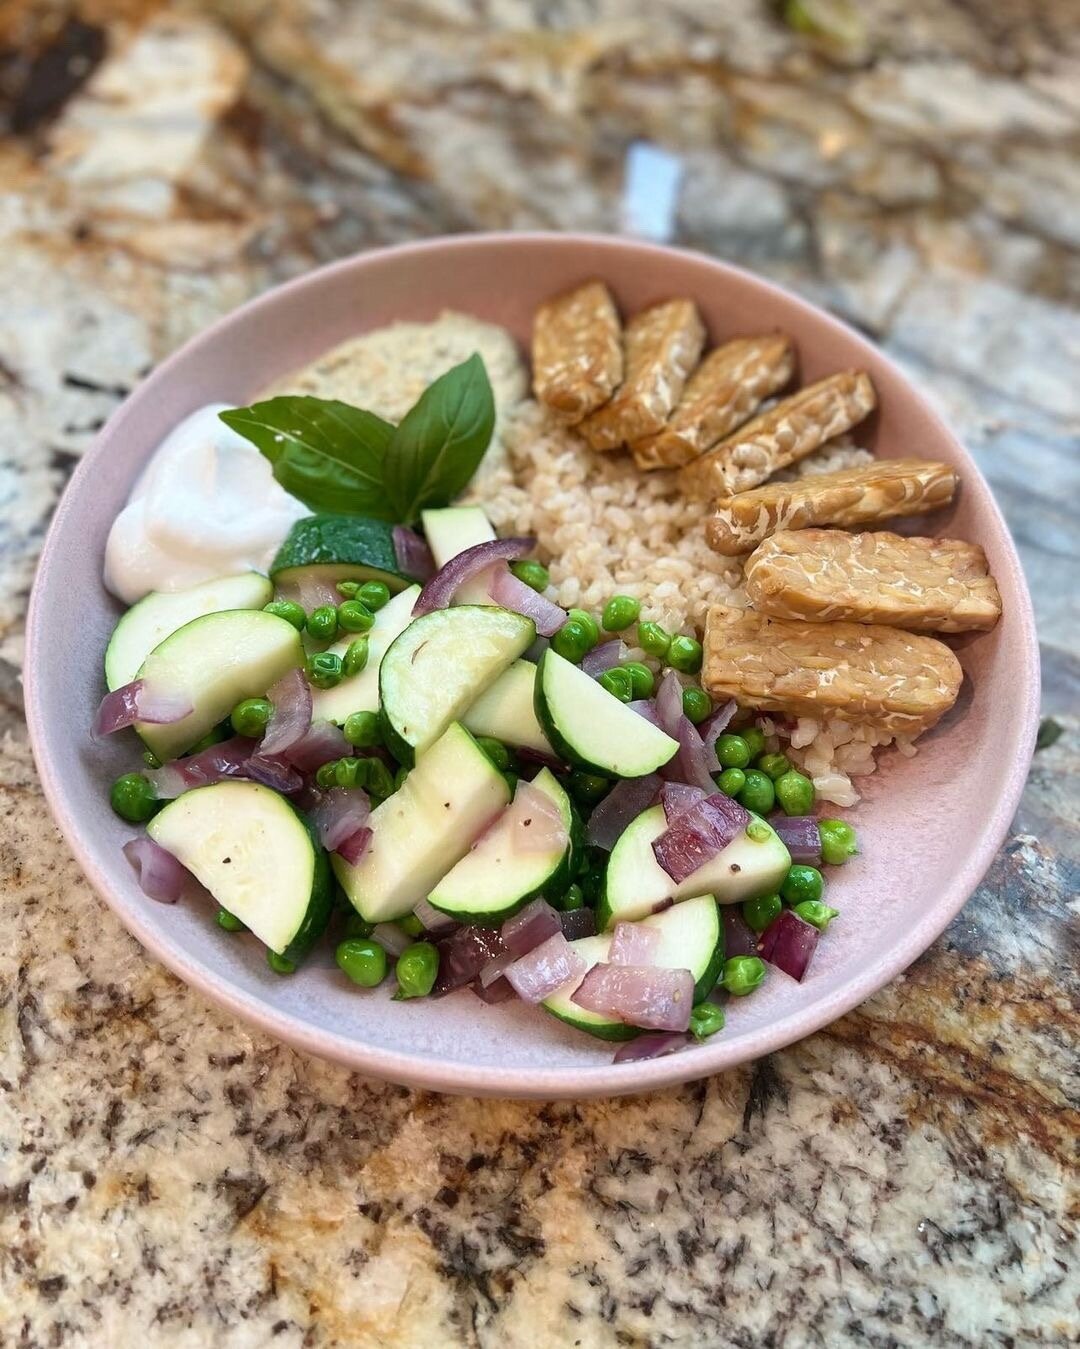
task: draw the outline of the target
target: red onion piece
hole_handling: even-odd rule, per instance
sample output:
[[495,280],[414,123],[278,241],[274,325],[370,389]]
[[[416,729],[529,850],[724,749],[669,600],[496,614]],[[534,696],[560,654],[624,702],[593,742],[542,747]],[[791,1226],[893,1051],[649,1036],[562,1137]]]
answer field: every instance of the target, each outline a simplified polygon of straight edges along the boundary
[[139,885],[148,897],[159,902],[171,904],[179,900],[190,882],[194,882],[194,876],[172,855],[146,835],[127,841],[123,846],[124,855],[136,871]]
[[653,701],[648,699],[630,701],[626,706],[651,724],[660,728],[660,721]]
[[474,992],[485,1003],[495,1005],[515,997],[514,989],[505,977],[500,977],[487,987],[477,981],[472,986]]
[[433,576],[436,569],[431,551],[426,541],[414,531],[402,525],[394,525],[392,532],[392,538],[398,569],[403,574],[417,581],[425,582]]
[[586,843],[610,851],[627,826],[643,811],[653,804],[661,787],[659,775],[650,774],[642,777],[620,780],[593,810],[586,829]]
[[358,865],[373,836],[373,832],[368,826],[361,826],[339,843],[335,851],[348,865]]
[[743,918],[738,905],[725,905],[720,908],[724,925],[725,958],[729,959],[739,956],[758,955],[758,937]]
[[697,728],[684,714],[678,722],[675,734],[680,746],[676,755],[664,768],[665,777],[677,779],[698,787],[709,794],[715,790],[712,764],[717,762],[715,752],[706,747]]
[[504,951],[484,966],[479,973],[478,982],[481,987],[486,988],[497,981],[503,978],[506,969],[516,958],[508,952]]
[[723,793],[716,792],[669,823],[667,829],[652,844],[653,853],[662,869],[678,884],[715,857],[745,830],[750,821],[750,815],[740,804]]
[[710,756],[708,770],[712,773],[720,772],[721,766],[717,757],[715,747],[719,736],[725,732],[737,710],[737,703],[733,700],[729,700],[698,725],[697,730]]
[[171,762],[159,769],[147,771],[146,776],[153,784],[158,798],[164,800],[173,799],[189,789],[214,783],[226,778],[245,777],[248,763],[255,749],[255,742],[246,738],[235,736],[227,740],[219,742],[193,755]]
[[535,1004],[542,1001],[571,980],[580,978],[586,969],[586,962],[570,946],[563,934],[561,929],[505,969],[505,977],[523,1001]]
[[324,764],[352,754],[353,750],[346,740],[340,727],[326,720],[313,721],[304,734],[282,755],[291,765],[303,773],[313,773]]
[[499,930],[470,925],[459,925],[449,936],[436,943],[440,956],[439,968],[433,992],[437,995],[443,995],[472,983],[476,980],[484,966],[504,950]]
[[375,924],[372,933],[372,938],[390,955],[397,957],[412,944],[413,939],[404,933],[401,928],[390,922]]
[[246,761],[243,776],[284,794],[288,795],[300,791],[304,784],[303,779],[299,772],[280,760],[259,754],[254,754]]
[[566,826],[559,809],[549,796],[529,782],[518,781],[513,802],[503,818],[509,817],[513,849],[519,853],[554,852],[560,848],[565,849],[568,838]]
[[455,930],[458,926],[458,921],[436,909],[425,899],[421,899],[413,911],[414,915],[422,924],[426,933],[432,936],[444,936]]
[[665,812],[666,821],[669,825],[677,816],[698,805],[708,794],[701,788],[677,782],[664,782],[661,788],[660,796]]
[[657,928],[630,922],[617,922],[614,928],[608,955],[608,962],[615,965],[636,966],[647,966],[653,964],[661,942],[661,933]]
[[496,604],[532,619],[539,636],[547,638],[553,636],[567,620],[566,611],[526,585],[503,565],[494,568],[489,592]]
[[163,693],[139,678],[106,694],[99,705],[92,724],[92,734],[96,737],[106,736],[140,721],[155,724],[172,724],[182,720],[194,710],[189,699],[182,695]]
[[260,744],[258,753],[262,757],[275,757],[289,750],[301,740],[312,724],[312,690],[302,670],[298,668],[290,671],[273,685],[267,694],[273,710]]
[[323,847],[330,851],[340,851],[339,846],[365,826],[371,811],[371,804],[367,793],[359,788],[346,789],[335,787],[328,790],[309,815],[310,822],[315,829]]
[[562,932],[558,913],[542,898],[536,898],[503,923],[500,931],[501,945],[514,959],[524,956],[556,933]]
[[822,860],[820,835],[816,816],[793,816],[775,815],[770,818],[770,823],[789,851],[793,862],[820,866]]
[[599,1015],[649,1030],[686,1031],[693,1005],[694,979],[690,970],[600,963],[591,968],[571,999],[576,1004]]
[[802,980],[816,948],[820,933],[816,928],[802,919],[791,910],[785,908],[760,936],[757,953],[765,960],[798,981]]
[[624,1043],[617,1049],[613,1058],[613,1063],[620,1063],[645,1060],[662,1056],[680,1049],[689,1042],[689,1034],[685,1032],[656,1032],[649,1034],[644,1034]]
[[674,738],[678,738],[680,722],[684,716],[682,698],[682,685],[675,673],[669,669],[662,678],[654,700],[657,718],[661,729]]
[[570,942],[594,935],[596,930],[595,914],[593,910],[584,906],[578,909],[560,912],[559,916],[563,934]]
[[622,639],[615,638],[601,643],[590,650],[581,661],[581,668],[585,673],[594,678],[605,672],[618,666],[628,659],[629,651]]
[[417,617],[449,606],[461,586],[498,561],[514,560],[528,556],[535,547],[535,539],[530,537],[515,537],[484,542],[466,549],[445,563],[424,586],[414,606],[413,613]]

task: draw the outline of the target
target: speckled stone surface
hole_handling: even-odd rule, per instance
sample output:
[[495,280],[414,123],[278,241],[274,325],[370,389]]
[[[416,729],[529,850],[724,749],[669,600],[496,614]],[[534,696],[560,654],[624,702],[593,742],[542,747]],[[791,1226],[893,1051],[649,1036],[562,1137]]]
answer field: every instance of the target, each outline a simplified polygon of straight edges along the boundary
[[[0,1345],[444,1346],[1065,1345],[1080,1336],[1077,1162],[1078,627],[1076,594],[1080,327],[1080,44],[1072,0],[867,0],[846,43],[793,31],[764,0],[505,0],[340,4],[325,0],[238,0],[157,6],[151,0],[5,0],[0,14],[0,884]],[[87,888],[50,821],[36,783],[20,711],[21,619],[39,540],[72,464],[133,381],[183,339],[254,292],[326,259],[403,238],[485,227],[635,228],[748,265],[830,307],[881,341],[938,404],[981,461],[1021,546],[1042,630],[1046,708],[1066,729],[1037,759],[1011,837],[968,908],[906,977],[824,1032],[753,1067],[660,1096],[575,1106],[441,1100],[366,1081],[247,1033],[150,962]]]

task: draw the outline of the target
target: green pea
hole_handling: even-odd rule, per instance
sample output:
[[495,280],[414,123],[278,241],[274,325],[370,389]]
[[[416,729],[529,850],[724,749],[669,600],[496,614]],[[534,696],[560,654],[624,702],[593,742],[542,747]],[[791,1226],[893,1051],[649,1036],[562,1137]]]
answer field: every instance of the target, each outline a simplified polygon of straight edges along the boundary
[[143,760],[147,767],[151,769],[159,769],[162,765],[162,760],[148,749],[143,751]]
[[703,661],[703,645],[695,638],[683,635],[676,635],[671,640],[667,655],[667,662],[674,669],[682,673],[695,674],[701,670]]
[[361,635],[351,641],[342,658],[343,673],[346,677],[351,677],[359,673],[366,667],[369,657],[369,638],[365,635]]
[[746,777],[743,770],[736,768],[729,768],[716,775],[715,779],[720,790],[731,797],[737,797],[745,785]]
[[585,627],[574,619],[570,619],[555,633],[551,640],[551,646],[557,654],[574,664],[578,664],[594,644],[589,639],[589,632]]
[[358,748],[368,748],[380,745],[383,739],[382,726],[378,713],[368,710],[363,710],[349,714],[343,726],[343,734],[349,744]]
[[408,775],[409,770],[404,766],[400,766],[394,775],[393,782],[393,791],[396,792],[402,787]]
[[759,771],[765,774],[774,781],[790,771],[792,766],[789,759],[781,752],[761,755],[756,766]]
[[361,587],[361,582],[354,580],[345,580],[336,584],[335,588],[339,595],[346,599],[351,599],[357,596]]
[[361,586],[356,596],[357,600],[364,604],[373,613],[384,607],[389,601],[391,597],[390,589],[384,582],[373,580],[365,583]]
[[839,915],[839,911],[825,904],[819,900],[805,900],[795,905],[793,911],[796,915],[812,925],[820,931],[825,931],[832,920]]
[[750,761],[750,754],[749,749],[745,741],[741,736],[732,734],[723,734],[716,740],[715,751],[717,758],[723,768],[734,768],[745,769]]
[[365,988],[377,987],[385,977],[387,970],[387,958],[385,950],[376,942],[358,937],[351,937],[339,943],[335,950],[335,960],[338,967],[352,983]]
[[820,821],[818,827],[821,844],[823,862],[830,865],[842,865],[859,851],[856,833],[853,827],[846,822],[836,819],[825,819]]
[[807,816],[813,808],[816,798],[816,793],[813,783],[807,776],[793,769],[785,773],[775,780],[774,786],[776,797],[785,814],[792,816]]
[[221,906],[217,911],[215,921],[220,928],[230,933],[240,932],[246,930],[245,924],[233,914]]
[[259,738],[265,729],[273,712],[273,706],[267,698],[249,698],[242,701],[235,706],[230,716],[231,725],[238,735],[250,738]]
[[753,842],[764,842],[771,838],[773,831],[765,821],[754,817],[746,827],[745,833]]
[[334,785],[346,789],[358,786],[364,760],[352,757],[343,757],[335,761]]
[[568,612],[568,620],[580,623],[589,636],[589,648],[594,647],[600,640],[600,627],[595,618],[588,612],[578,608],[571,608]]
[[361,917],[362,916],[350,907],[350,910],[345,917],[342,929],[344,938],[366,938],[371,936],[374,925]]
[[738,732],[747,744],[753,762],[761,755],[765,747],[766,739],[764,734],[759,727],[752,725]]
[[316,785],[324,790],[331,788],[336,785],[336,779],[337,761],[330,761],[320,766],[316,771],[315,777]]
[[650,656],[658,660],[665,660],[671,643],[671,637],[661,625],[653,622],[638,623],[637,634],[638,645]]
[[824,887],[824,881],[821,872],[812,866],[801,864],[794,864],[790,868],[780,888],[781,897],[790,905],[795,906],[805,901],[817,901],[821,899]]
[[563,895],[559,906],[562,911],[569,912],[583,908],[585,904],[584,892],[579,884],[572,884]]
[[765,961],[755,956],[738,956],[725,961],[721,978],[722,985],[732,996],[744,996],[754,991],[763,981],[766,975]]
[[723,1029],[725,1024],[725,1015],[723,1009],[715,1003],[709,1002],[703,1002],[693,1009],[690,1016],[689,1029],[695,1040],[702,1041]]
[[493,737],[480,736],[475,738],[477,745],[500,772],[508,771],[512,765],[512,756],[504,744]]
[[318,606],[306,619],[306,628],[309,635],[317,640],[330,642],[334,640],[338,633],[338,609],[331,605]]
[[264,606],[264,612],[272,613],[293,625],[298,631],[302,631],[306,624],[307,616],[303,608],[299,603],[289,600],[275,600]]
[[424,931],[423,925],[419,918],[414,914],[410,914],[398,920],[396,925],[400,928],[405,935],[415,938],[421,936]]
[[568,779],[569,791],[574,798],[586,805],[593,805],[605,796],[612,786],[611,781],[607,778],[578,769],[571,772]]
[[550,583],[549,570],[538,562],[531,560],[519,560],[510,564],[511,573],[530,588],[538,593],[542,593]]
[[760,815],[766,815],[775,805],[775,790],[770,778],[758,770],[746,770],[746,781],[738,796],[739,802],[748,810]]
[[341,631],[352,633],[366,633],[374,624],[374,615],[367,605],[357,599],[344,601],[337,609],[337,622]]
[[335,687],[342,679],[344,670],[341,656],[329,651],[310,654],[306,663],[307,677],[314,686],[321,689],[329,689]]
[[683,711],[690,721],[695,724],[699,723],[707,718],[712,710],[712,701],[707,693],[695,686],[689,686],[683,689],[682,696]]
[[110,790],[110,804],[115,813],[125,820],[134,823],[142,823],[150,819],[160,806],[154,786],[143,774],[132,772],[117,777]]
[[742,916],[749,927],[756,933],[762,933],[782,911],[783,906],[779,895],[775,894],[756,898],[746,901],[742,905]]
[[399,987],[394,997],[399,1000],[425,996],[430,993],[437,977],[439,965],[439,952],[431,942],[422,941],[414,943],[405,949],[397,959],[396,974]]
[[384,798],[392,794],[395,789],[394,778],[386,764],[377,758],[359,758],[353,761],[357,766],[355,770],[355,785],[365,788],[372,797]]
[[620,594],[611,597],[604,607],[601,620],[603,628],[611,633],[625,630],[637,621],[640,614],[640,602],[636,598]]
[[631,661],[619,667],[630,676],[632,685],[632,696],[634,700],[650,698],[655,690],[655,678],[652,671],[641,662]]
[[515,795],[520,776],[515,771],[507,771],[502,774],[507,786],[511,800]]
[[297,963],[268,949],[267,954],[267,963],[270,969],[280,975],[291,975],[297,970]]
[[616,667],[603,672],[599,677],[597,681],[605,690],[624,703],[630,702],[633,697],[633,685],[632,676],[622,667]]

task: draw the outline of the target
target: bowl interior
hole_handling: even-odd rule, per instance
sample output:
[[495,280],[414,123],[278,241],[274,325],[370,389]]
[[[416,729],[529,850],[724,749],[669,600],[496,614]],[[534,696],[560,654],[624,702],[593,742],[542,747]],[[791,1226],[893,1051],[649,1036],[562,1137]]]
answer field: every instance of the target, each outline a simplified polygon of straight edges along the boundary
[[[36,580],[28,634],[26,685],[32,739],[50,805],[92,882],[134,934],[177,973],[243,1017],[298,1045],[402,1082],[456,1091],[563,1096],[634,1090],[717,1071],[788,1043],[845,1011],[893,977],[931,942],[979,882],[1009,824],[1026,774],[1037,715],[1037,657],[1029,597],[1004,523],[974,463],[890,362],[852,331],[776,288],[706,258],[614,239],[522,235],[468,237],[362,255],[292,282],[228,316],[162,365],[117,412],[80,465],[57,511]],[[105,535],[157,440],[183,415],[209,401],[245,402],[261,387],[349,336],[398,319],[427,319],[450,307],[504,325],[526,346],[533,310],[550,294],[595,274],[606,278],[626,312],[674,294],[696,298],[714,339],[777,327],[794,335],[805,382],[849,365],[869,369],[879,390],[880,411],[858,439],[884,456],[915,455],[948,460],[962,471],[963,488],[955,510],[929,527],[982,543],[1004,596],[1004,618],[993,633],[965,643],[958,653],[967,676],[960,708],[923,741],[914,760],[888,752],[873,777],[860,780],[865,799],[853,813],[864,854],[832,877],[829,898],[841,912],[801,985],[776,972],[754,997],[729,1004],[727,1029],[706,1046],[656,1061],[612,1067],[610,1048],[522,1005],[485,1006],[467,992],[437,1002],[391,1003],[386,992],[363,995],[345,985],[326,951],[291,979],[272,974],[253,938],[225,938],[199,906],[156,906],[141,895],[120,849],[131,833],[109,810],[106,788],[113,775],[132,766],[132,743],[90,741],[89,719],[102,694],[101,656],[118,611],[100,582]],[[50,635],[65,632],[65,660],[57,663]]]

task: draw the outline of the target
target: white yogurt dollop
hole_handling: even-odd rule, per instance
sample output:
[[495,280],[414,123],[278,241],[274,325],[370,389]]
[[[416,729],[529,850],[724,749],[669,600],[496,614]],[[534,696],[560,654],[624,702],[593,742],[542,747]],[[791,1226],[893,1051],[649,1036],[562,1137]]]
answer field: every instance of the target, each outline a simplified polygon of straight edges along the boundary
[[274,480],[270,463],[256,447],[221,422],[218,415],[228,404],[210,404],[187,416],[159,445],[132,492],[128,504],[114,522],[106,545],[105,585],[128,605],[152,591],[176,591],[213,579],[252,570],[265,572],[293,523],[310,512]]

